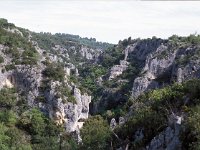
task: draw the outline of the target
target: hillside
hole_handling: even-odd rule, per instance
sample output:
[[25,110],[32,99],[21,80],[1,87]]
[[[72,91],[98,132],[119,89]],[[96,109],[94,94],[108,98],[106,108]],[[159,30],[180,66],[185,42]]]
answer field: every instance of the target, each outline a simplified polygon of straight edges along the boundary
[[181,37],[174,35],[167,39],[162,39],[154,37],[147,39],[124,39],[115,45],[107,43],[98,42],[93,38],[82,38],[76,35],[72,35],[59,33],[55,34],[47,33],[37,33],[18,27],[4,19],[0,19],[0,64],[1,68],[0,79],[1,79],[0,86],[0,149],[32,149],[37,150],[84,149],[88,150],[97,149],[116,149],[120,150],[137,149],[144,149],[153,150],[168,149],[172,150],[183,149],[199,149],[200,135],[199,121],[200,111],[200,41],[200,35],[191,35],[187,37]]

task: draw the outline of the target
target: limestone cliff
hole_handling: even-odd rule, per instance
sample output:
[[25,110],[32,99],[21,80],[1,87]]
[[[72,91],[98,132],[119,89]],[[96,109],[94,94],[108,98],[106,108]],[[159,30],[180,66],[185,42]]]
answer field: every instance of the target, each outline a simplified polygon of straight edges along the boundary
[[[49,85],[49,87],[41,91],[41,87],[46,77],[43,74],[43,72],[47,66],[43,63],[48,60],[50,64],[51,63],[65,62],[65,59],[70,59],[68,54],[68,50],[64,48],[59,45],[55,45],[54,49],[52,50],[59,51],[59,55],[52,54],[52,53],[40,48],[37,42],[32,40],[31,32],[28,32],[28,41],[31,42],[37,53],[39,59],[36,65],[21,64],[15,65],[15,67],[9,70],[6,70],[5,67],[13,63],[13,56],[6,53],[11,48],[0,44],[0,54],[4,60],[0,67],[1,67],[0,80],[1,78],[0,88],[6,87],[11,88],[15,87],[25,94],[29,107],[38,107],[46,114],[51,118],[59,125],[64,125],[67,132],[79,131],[79,129],[83,126],[84,120],[88,118],[89,114],[89,104],[91,101],[91,97],[86,93],[81,93],[77,86],[69,80],[70,76],[73,72],[78,77],[78,70],[73,63],[65,63],[64,72],[65,75],[64,84],[59,81],[53,81],[51,80],[47,83],[45,83],[45,86]],[[56,88],[66,86],[66,89],[69,89],[69,92],[72,93],[72,100],[74,96],[75,102],[70,102],[68,97],[58,97],[57,94],[63,94]],[[86,59],[92,59],[94,58],[90,52],[91,50],[94,54],[94,50],[89,49],[86,47],[81,48],[82,57],[86,57]],[[5,29],[9,32],[19,34],[19,36],[24,36],[18,29],[14,28],[12,29]],[[25,49],[18,49],[19,53],[23,53]],[[38,100],[40,99],[44,99],[44,101]]]
[[[146,53],[144,48],[144,53],[148,54],[146,56],[146,57],[144,66],[142,70],[142,76],[136,78],[133,84],[133,86],[132,93],[133,97],[137,97],[142,93],[150,89],[154,89],[160,87],[161,87],[165,84],[168,84],[173,81],[180,82],[190,79],[195,78],[199,78],[199,72],[200,72],[198,55],[197,54],[199,50],[199,46],[187,46],[183,48],[178,47],[174,49],[169,45],[171,44],[163,44],[161,43],[154,51],[150,53]],[[189,54],[190,56],[187,55]],[[189,57],[191,58],[186,58]],[[181,62],[184,61],[186,62]]]

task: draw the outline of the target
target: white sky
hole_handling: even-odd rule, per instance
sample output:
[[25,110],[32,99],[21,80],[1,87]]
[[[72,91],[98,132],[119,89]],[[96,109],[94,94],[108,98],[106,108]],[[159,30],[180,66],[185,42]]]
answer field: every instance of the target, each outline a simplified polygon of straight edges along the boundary
[[173,34],[184,35],[194,34],[195,32],[200,33],[200,2],[178,1],[137,1],[123,0],[119,1],[107,0],[102,1],[100,0],[31,0],[0,0],[0,18],[5,18],[18,26],[26,28],[38,32],[42,31],[55,33],[59,32],[79,35],[83,37],[93,37],[100,41],[115,43],[128,37],[137,38],[137,37],[144,38],[155,36],[163,38],[167,38]]

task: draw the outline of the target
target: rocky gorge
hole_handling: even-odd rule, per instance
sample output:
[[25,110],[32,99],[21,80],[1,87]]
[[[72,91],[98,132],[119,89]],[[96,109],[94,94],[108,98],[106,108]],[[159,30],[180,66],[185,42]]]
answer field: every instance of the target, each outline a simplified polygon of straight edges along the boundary
[[[165,40],[154,37],[147,39],[133,39],[129,38],[122,41],[115,45],[73,35],[63,34],[37,33],[21,28],[9,23],[4,19],[0,19],[0,63],[0,67],[1,71],[0,76],[0,89],[3,93],[0,93],[1,113],[14,113],[15,119],[6,122],[2,116],[10,117],[7,115],[0,115],[0,120],[3,126],[9,130],[13,127],[19,135],[27,138],[18,145],[18,147],[26,145],[30,145],[30,149],[38,149],[43,146],[50,150],[51,142],[56,146],[52,149],[116,149],[120,150],[137,149],[157,150],[166,149],[171,150],[193,148],[190,144],[193,142],[198,146],[198,138],[199,132],[198,127],[194,126],[194,122],[198,121],[199,92],[200,64],[200,40],[199,35],[191,35],[187,37],[179,37],[175,35]],[[195,136],[189,141],[186,136]],[[13,93],[6,93],[4,90],[8,92],[16,91]],[[5,131],[6,137],[10,135]],[[18,120],[10,125],[13,120]]]

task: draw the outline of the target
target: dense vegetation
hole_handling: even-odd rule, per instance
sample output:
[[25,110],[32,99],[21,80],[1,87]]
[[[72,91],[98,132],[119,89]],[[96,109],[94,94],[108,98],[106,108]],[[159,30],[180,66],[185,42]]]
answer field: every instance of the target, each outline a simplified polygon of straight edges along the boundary
[[43,114],[42,112],[35,108],[29,109],[24,98],[16,89],[9,89],[5,88],[0,91],[0,101],[1,105],[0,110],[1,108],[0,117],[0,149],[4,150],[15,149],[29,150],[34,149],[55,149],[56,146],[59,147],[59,143],[56,142],[57,136],[59,135],[60,131],[59,127],[58,127]]
[[85,123],[84,127],[81,130],[82,142],[81,149],[94,150],[94,149],[103,150],[109,149],[110,145],[109,140],[110,142],[111,136],[111,132],[107,123],[101,116],[96,116],[89,118]]
[[3,88],[0,92],[0,102],[1,106],[0,119],[0,150],[11,150],[9,149],[17,150],[33,150],[31,149],[40,150],[47,150],[70,149],[75,149],[72,147],[78,147],[74,140],[71,136],[63,132],[63,128],[60,126],[58,126],[53,122],[39,110],[36,108],[29,108],[26,102],[27,102],[23,95],[18,93],[20,92],[15,89],[11,89]]
[[60,64],[54,63],[49,63],[43,72],[43,74],[44,76],[49,78],[50,79],[57,81],[60,81],[58,80],[63,81],[64,79],[65,73],[63,68]]
[[[115,131],[121,140],[121,142],[128,140],[131,145],[132,149],[137,149],[149,143],[151,139],[164,129],[167,125],[169,115],[173,113],[184,114],[186,117],[188,113],[189,115],[185,125],[189,131],[185,132],[183,127],[183,133],[182,138],[185,139],[184,142],[185,147],[192,148],[198,146],[199,138],[199,126],[197,125],[198,121],[200,101],[199,102],[200,97],[199,93],[200,89],[200,80],[192,80],[186,82],[182,84],[174,84],[171,86],[166,87],[162,89],[153,90],[145,94],[141,95],[138,99],[132,100],[132,107],[133,111],[132,115],[128,120],[123,126],[119,126]],[[137,142],[133,135],[139,130],[143,130],[144,136],[142,140],[138,141]],[[117,142],[116,138],[116,145],[124,144]],[[188,140],[186,140],[188,136],[193,136]]]
[[[132,100],[133,112],[132,116],[128,119],[127,123],[115,129],[114,133],[109,129],[108,122],[99,116],[92,117],[86,121],[84,126],[81,130],[81,134],[84,142],[79,146],[74,143],[72,139],[69,139],[70,136],[63,134],[62,139],[68,139],[70,143],[66,143],[67,141],[63,140],[61,146],[74,147],[78,150],[78,147],[86,149],[109,149],[112,142],[112,147],[122,146],[125,143],[122,141],[127,141],[132,148],[136,149],[150,142],[151,139],[166,127],[167,119],[171,112],[169,111],[182,112],[189,115],[185,124],[187,132],[183,132],[182,137],[185,147],[192,148],[198,148],[200,137],[199,127],[197,123],[199,119],[200,113],[199,109],[200,105],[200,80],[192,80],[181,84],[176,84],[164,88],[151,91],[139,97],[138,99]],[[18,100],[16,97],[16,89],[2,89],[0,92],[1,105],[0,122],[1,120],[0,129],[0,148],[3,149],[52,149],[59,149],[60,145],[59,141],[57,139],[62,130],[48,119],[45,115],[35,108],[31,109],[27,107],[23,96],[18,95]],[[131,136],[139,129],[143,129],[144,133],[144,137],[141,142],[135,141],[134,136]],[[186,104],[185,100],[188,98],[190,99]],[[123,111],[127,111],[125,107]],[[117,134],[118,138],[115,138]],[[184,96],[187,95],[187,98]]]
[[3,51],[6,55],[10,55],[11,59],[12,57],[12,67],[10,66],[9,66],[5,69],[9,70],[14,68],[13,66],[16,65],[22,64],[31,65],[35,65],[37,64],[38,56],[37,52],[30,42],[27,40],[28,39],[19,33],[15,32],[8,31],[11,29],[16,28],[14,24],[11,24],[7,22],[8,21],[4,19],[0,19],[0,44],[1,44],[8,47],[7,48],[5,51]]
[[80,36],[76,35],[66,34],[58,33],[54,34],[48,33],[32,33],[33,37],[34,40],[37,41],[41,48],[48,50],[50,50],[56,45],[61,45],[66,48],[69,48],[67,47],[75,45],[79,46],[84,45],[92,48],[99,49],[105,49],[111,46],[111,44],[103,42],[97,42],[95,38],[90,38],[90,39],[86,37],[87,38],[81,38]]
[[[200,80],[192,80],[179,84],[176,83],[170,86],[160,89],[150,91],[140,96],[139,98],[130,100],[123,109],[123,111],[130,111],[130,105],[133,112],[125,124],[117,127],[114,131],[111,131],[108,126],[110,119],[109,115],[112,115],[112,113],[107,113],[105,120],[100,116],[94,116],[90,118],[86,121],[84,126],[81,130],[81,135],[83,139],[83,143],[79,147],[86,149],[113,149],[126,146],[127,143],[131,149],[139,149],[148,144],[154,136],[158,135],[162,131],[167,127],[168,121],[168,117],[172,114],[170,113],[184,114],[184,116],[188,116],[184,122],[181,131],[182,132],[181,137],[184,147],[188,149],[198,149],[199,143],[199,135],[200,137],[199,129],[199,125],[198,125],[200,113],[199,109],[200,105],[200,96],[199,92],[200,88]],[[140,140],[135,139],[134,135],[137,131],[141,131],[144,133],[144,137]]]

